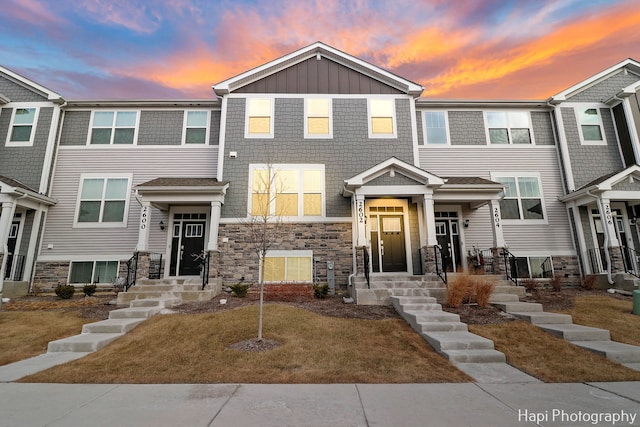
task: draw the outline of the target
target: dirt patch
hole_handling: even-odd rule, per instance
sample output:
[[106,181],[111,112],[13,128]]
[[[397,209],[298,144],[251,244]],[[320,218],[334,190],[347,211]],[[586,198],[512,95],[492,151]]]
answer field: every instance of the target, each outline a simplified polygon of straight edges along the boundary
[[462,323],[474,325],[480,325],[497,324],[509,322],[517,319],[513,316],[508,314],[492,306],[486,307],[480,307],[475,304],[463,305],[457,308],[447,307],[443,307],[443,310],[452,313],[458,314]]
[[253,338],[248,340],[243,341],[230,345],[229,348],[241,351],[256,352],[265,352],[271,350],[280,346],[282,344],[279,342],[274,340],[266,339],[258,340],[257,338]]
[[564,288],[558,291],[547,288],[533,290],[521,301],[525,302],[542,303],[544,311],[567,311],[574,307],[574,302],[576,297],[592,295],[607,296],[616,299],[632,301],[632,297],[615,293],[613,294],[609,293],[605,290],[587,290],[579,288]]

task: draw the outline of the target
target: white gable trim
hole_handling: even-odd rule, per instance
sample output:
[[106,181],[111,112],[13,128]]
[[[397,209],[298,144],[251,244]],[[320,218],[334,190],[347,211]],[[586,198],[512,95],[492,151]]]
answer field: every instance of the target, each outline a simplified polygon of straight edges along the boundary
[[41,93],[46,96],[48,100],[59,103],[63,103],[64,101],[63,97],[55,92],[50,90],[45,87],[38,84],[4,67],[0,66],[0,73],[4,74],[17,83],[26,88],[30,90],[34,90]]
[[345,181],[345,190],[350,193],[355,189],[361,187],[367,183],[391,171],[399,173],[409,178],[414,180],[419,184],[432,187],[438,187],[444,184],[444,180],[437,176],[396,158],[392,157],[380,163]]

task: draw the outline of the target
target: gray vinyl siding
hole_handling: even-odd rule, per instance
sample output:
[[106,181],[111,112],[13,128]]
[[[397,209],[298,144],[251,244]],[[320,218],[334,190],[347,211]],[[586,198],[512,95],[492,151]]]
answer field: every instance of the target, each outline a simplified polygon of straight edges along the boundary
[[530,112],[535,143],[537,145],[555,145],[555,138],[551,118],[551,114],[547,112]]
[[60,146],[75,145],[77,146],[86,145],[88,136],[91,111],[77,111],[65,111],[63,117],[63,122],[59,144]]
[[320,61],[314,57],[288,67],[284,70],[268,76],[235,90],[235,93],[262,93],[317,94],[401,94],[399,90],[324,57]]
[[25,213],[25,218],[22,233],[22,238],[20,243],[20,247],[18,249],[17,254],[22,255],[26,255],[28,251],[28,248],[32,230],[33,229],[34,211],[30,210]]
[[48,142],[53,112],[53,107],[40,107],[35,132],[33,146],[17,147],[7,147],[6,142],[12,114],[12,108],[3,108],[0,117],[0,174],[20,181],[38,191],[40,183],[44,160]]
[[411,259],[413,271],[414,274],[419,274],[421,271],[421,266],[420,253],[418,249],[420,245],[419,226],[418,217],[417,205],[413,203],[409,203],[408,211],[409,229],[409,236],[411,248]]
[[0,93],[11,101],[14,102],[38,102],[47,101],[47,97],[33,90],[27,88],[6,78],[0,76]]
[[604,129],[604,133],[607,141],[607,145],[581,145],[578,125],[574,108],[561,108],[564,125],[564,129],[569,150],[569,155],[573,171],[574,181],[577,188],[578,188],[600,177],[619,170],[623,169],[624,166],[621,158],[612,117],[610,109],[600,108],[600,113],[602,118]]
[[602,102],[615,95],[623,88],[628,86],[640,80],[638,76],[629,73],[625,74],[621,69],[620,71],[609,77],[567,98],[567,101],[572,102]]
[[483,111],[449,111],[448,115],[451,145],[487,145]]
[[[51,197],[59,202],[49,209],[40,257],[67,256],[71,259],[77,255],[127,254],[132,253],[137,243],[140,208],[132,192],[129,202],[126,228],[73,228],[81,175],[85,173],[126,174],[133,174],[132,187],[160,176],[203,177],[212,177],[216,175],[218,147],[209,147],[120,149],[116,148],[91,149],[85,148],[59,150]],[[149,246],[152,251],[164,252],[167,234],[169,231],[167,213],[160,215],[156,209],[152,209]],[[161,232],[158,224],[162,220],[168,227]],[[53,249],[46,249],[49,244],[53,245]]]
[[[473,147],[454,149],[447,147],[437,147],[421,148],[419,152],[421,168],[440,176],[475,176],[491,180],[491,172],[509,172],[522,174],[528,172],[539,174],[542,187],[547,224],[531,224],[526,221],[516,224],[503,224],[504,237],[510,249],[517,255],[518,251],[538,252],[542,254],[573,251],[573,247],[565,205],[557,200],[563,193],[561,178],[555,147],[518,147]],[[464,215],[470,219],[469,228],[464,229],[464,233],[467,251],[476,243],[481,250],[493,246],[492,219],[489,207],[485,206],[474,211],[465,211]]]
[[341,195],[344,181],[393,156],[413,165],[413,144],[411,126],[410,97],[396,99],[396,116],[397,138],[383,139],[368,139],[367,98],[333,98],[333,139],[304,139],[304,98],[275,98],[274,139],[245,139],[245,98],[229,98],[225,141],[225,152],[236,151],[239,156],[234,160],[225,159],[223,180],[231,182],[222,211],[223,218],[247,217],[248,173],[250,164],[282,163],[295,164],[325,164],[325,191],[326,213],[327,217],[351,217],[350,199]]

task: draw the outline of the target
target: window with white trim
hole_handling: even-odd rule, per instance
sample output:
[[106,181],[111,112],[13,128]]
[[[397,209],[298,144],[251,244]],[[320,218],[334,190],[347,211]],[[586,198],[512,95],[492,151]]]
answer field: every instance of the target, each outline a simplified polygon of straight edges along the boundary
[[191,111],[185,111],[184,124],[182,143],[187,145],[194,144],[206,144],[208,139],[209,131],[209,111],[201,111],[193,110]]
[[114,283],[118,277],[119,261],[72,261],[70,267],[69,284],[110,283]]
[[251,165],[250,169],[251,189],[249,212],[254,216],[317,217],[324,215],[324,165],[275,165],[270,168],[259,165]]
[[264,281],[272,283],[311,283],[313,275],[313,258],[312,251],[269,251],[264,260]]
[[515,266],[517,270],[517,278],[550,278],[554,277],[553,270],[552,258],[543,256],[530,256],[528,257],[515,257]]
[[596,145],[601,144],[606,144],[606,142],[600,109],[596,106],[585,106],[575,108],[580,133],[581,143],[587,145],[592,144]]
[[424,137],[425,145],[444,145],[449,143],[447,120],[447,112],[443,111],[426,111],[424,114],[424,126],[425,130]]
[[35,107],[29,107],[25,108],[17,108],[13,109],[9,130],[6,143],[7,146],[29,146],[33,145],[37,120],[39,111],[39,108]]
[[369,131],[369,138],[396,138],[395,108],[395,99],[391,98],[380,99],[380,98],[368,99]]
[[273,120],[274,98],[247,98],[246,113],[245,137],[250,138],[273,138]]
[[76,217],[76,225],[84,224],[89,225],[101,224],[115,226],[122,226],[126,225],[126,214],[127,212],[130,188],[130,179],[125,177],[84,177],[81,181],[80,188],[80,192]]
[[305,122],[304,124],[305,138],[332,138],[332,104],[330,98],[307,98],[305,101]]
[[501,216],[503,220],[541,220],[545,219],[544,208],[540,180],[538,176],[492,176],[493,180],[502,184],[505,186],[504,197],[500,202]]
[[93,145],[131,145],[135,143],[138,118],[138,111],[93,111],[91,121],[91,129],[89,137],[88,144]]
[[488,138],[490,144],[533,144],[531,122],[529,112],[521,111],[487,111],[485,113]]

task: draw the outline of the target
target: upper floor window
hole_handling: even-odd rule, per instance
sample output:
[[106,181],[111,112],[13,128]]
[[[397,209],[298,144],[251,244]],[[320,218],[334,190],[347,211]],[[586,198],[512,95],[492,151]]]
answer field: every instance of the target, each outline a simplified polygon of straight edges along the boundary
[[128,205],[130,188],[130,178],[126,177],[91,177],[85,177],[81,180],[79,197],[76,218],[76,225],[85,224],[90,224],[94,226],[98,224],[113,226],[126,226],[126,214]]
[[89,144],[94,145],[103,144],[134,144],[135,142],[137,119],[138,115],[137,111],[94,111],[92,117],[91,131],[89,138]]
[[274,100],[271,98],[247,98],[246,118],[245,137],[250,138],[273,138],[273,108]]
[[486,112],[486,120],[488,132],[488,136],[490,144],[532,144],[532,140],[531,123],[529,113],[520,111],[500,112]]
[[604,136],[602,118],[599,108],[595,106],[590,106],[588,107],[578,107],[576,111],[580,132],[581,143],[586,145],[593,144],[607,144]]
[[209,111],[185,111],[184,125],[182,142],[185,144],[206,144],[208,139],[209,129]]
[[368,107],[369,119],[369,138],[385,138],[396,137],[395,112],[395,100],[391,98],[385,99],[369,99]]
[[254,216],[301,217],[315,217],[323,215],[324,197],[324,165],[276,165],[272,167],[253,165],[250,172],[251,181],[250,185],[251,191],[249,213]]
[[305,101],[305,138],[332,138],[332,125],[331,100],[327,98],[307,98]]
[[541,220],[545,219],[543,200],[539,176],[517,176],[492,176],[493,180],[502,184],[505,186],[504,197],[500,202],[501,216],[503,220],[515,219],[516,220]]
[[448,144],[448,136],[447,115],[445,111],[428,111],[424,113],[425,140],[425,144],[432,144],[437,145]]
[[33,145],[37,120],[39,109],[34,107],[30,107],[28,108],[14,108],[12,115],[11,122],[6,143],[7,146],[29,146]]

